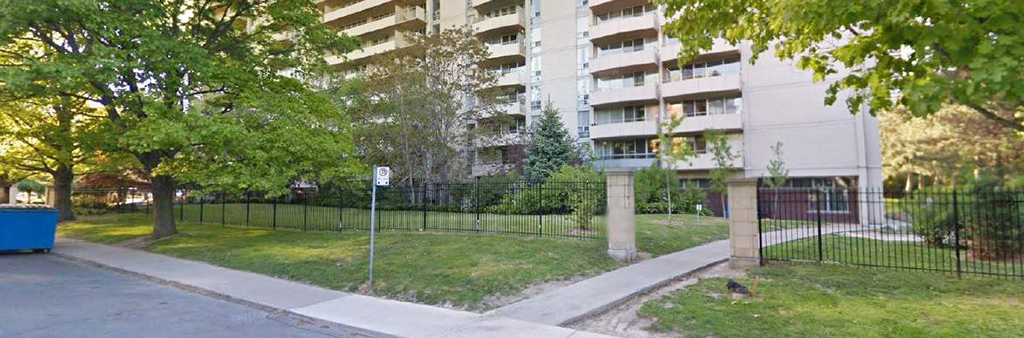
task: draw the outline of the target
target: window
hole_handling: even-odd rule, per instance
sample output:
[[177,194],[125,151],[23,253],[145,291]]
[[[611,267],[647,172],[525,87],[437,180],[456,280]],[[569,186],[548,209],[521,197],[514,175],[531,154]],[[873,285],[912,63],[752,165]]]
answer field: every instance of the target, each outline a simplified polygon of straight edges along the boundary
[[647,81],[656,82],[657,77],[656,73],[647,74],[642,72],[638,72],[629,74],[601,78],[597,78],[597,91],[643,86],[649,82]]
[[850,190],[856,186],[856,178],[852,177],[828,177],[826,178],[796,178],[792,179],[788,182],[790,187],[803,188],[810,188],[808,192],[809,211],[814,212],[820,210],[824,212],[850,212]]
[[677,65],[672,65],[668,67],[663,82],[671,82],[690,79],[716,76],[733,75],[739,74],[740,68],[740,61],[739,57],[729,57],[729,58],[713,60],[688,64],[681,67]]
[[711,115],[732,114],[741,113],[742,101],[741,97],[726,97],[724,98],[717,98],[690,100],[685,100],[679,103],[669,103],[667,109],[671,114],[675,115],[681,113],[687,117],[691,117]]
[[656,155],[651,151],[652,148],[647,139],[632,139],[630,140],[623,140],[605,141],[597,142],[596,147],[596,152],[599,159],[624,159],[647,158],[652,158]]
[[646,120],[646,108],[643,106],[627,106],[625,107],[601,110],[595,111],[595,124],[598,125],[618,123],[637,122]]
[[636,6],[612,11],[596,15],[596,23],[599,24],[604,22],[627,18],[643,16],[645,14],[655,11],[657,7],[654,5],[649,4],[642,6]]
[[598,46],[597,55],[598,57],[617,54],[621,54],[635,52],[644,50],[645,48],[652,47],[657,42],[657,38],[642,38],[638,39],[635,39],[613,42]]

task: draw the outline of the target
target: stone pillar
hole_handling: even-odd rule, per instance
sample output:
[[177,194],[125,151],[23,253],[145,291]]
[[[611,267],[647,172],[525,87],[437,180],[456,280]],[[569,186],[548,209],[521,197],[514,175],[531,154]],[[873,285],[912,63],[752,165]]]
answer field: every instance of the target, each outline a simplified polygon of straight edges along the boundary
[[730,247],[730,266],[734,268],[744,268],[759,265],[760,261],[757,204],[757,179],[743,178],[728,181],[728,195]]
[[606,169],[607,181],[607,190],[608,240],[609,247],[608,254],[619,261],[630,262],[635,258],[637,253],[635,237],[634,173],[627,169]]

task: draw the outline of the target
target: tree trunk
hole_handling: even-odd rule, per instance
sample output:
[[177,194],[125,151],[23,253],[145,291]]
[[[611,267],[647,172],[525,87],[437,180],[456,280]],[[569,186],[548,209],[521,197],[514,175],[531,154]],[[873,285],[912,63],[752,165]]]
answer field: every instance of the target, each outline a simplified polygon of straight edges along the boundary
[[152,237],[155,239],[161,238],[177,234],[174,211],[174,194],[175,186],[173,178],[166,176],[154,176],[151,178],[153,190],[153,203],[154,225]]
[[904,189],[905,193],[909,193],[912,191],[913,185],[912,178],[913,174],[911,173],[907,173],[906,176],[905,184]]
[[0,204],[9,204],[11,196],[10,195],[10,190],[13,185],[7,184],[2,184],[4,185],[0,185]]
[[71,190],[74,177],[73,170],[71,167],[64,165],[59,165],[52,175],[54,181],[55,201],[55,206],[58,211],[58,222],[72,221],[76,219],[73,210],[73,206],[71,196]]

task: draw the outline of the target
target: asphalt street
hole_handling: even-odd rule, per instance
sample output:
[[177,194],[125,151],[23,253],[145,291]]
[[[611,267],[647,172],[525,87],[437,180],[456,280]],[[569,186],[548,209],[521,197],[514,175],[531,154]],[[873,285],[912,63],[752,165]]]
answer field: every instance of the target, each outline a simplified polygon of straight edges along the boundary
[[373,336],[320,322],[312,322],[293,315],[270,313],[262,310],[140,279],[115,272],[66,260],[51,254],[0,254],[0,338],[55,337],[147,337],[160,338],[183,337],[246,337],[323,338],[329,337],[362,338]]

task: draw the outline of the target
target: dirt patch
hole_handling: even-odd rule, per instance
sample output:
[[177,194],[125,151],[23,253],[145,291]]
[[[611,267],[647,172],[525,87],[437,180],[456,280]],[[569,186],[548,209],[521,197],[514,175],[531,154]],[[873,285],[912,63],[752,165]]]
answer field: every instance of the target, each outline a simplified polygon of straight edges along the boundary
[[534,284],[515,294],[511,295],[497,296],[493,295],[485,297],[481,304],[483,310],[488,310],[493,309],[527,299],[542,293],[564,287],[594,276],[574,276],[568,279],[557,280],[543,283]]
[[672,282],[647,294],[628,301],[600,315],[585,319],[570,326],[571,328],[593,332],[629,338],[668,338],[683,337],[678,333],[651,332],[646,329],[653,323],[654,319],[638,317],[637,313],[641,306],[648,301],[655,300],[696,283],[702,278],[718,277],[737,278],[745,276],[745,271],[730,268],[727,261],[699,271],[687,278]]
[[170,237],[158,239],[154,239],[149,236],[143,236],[116,243],[114,246],[138,250],[143,250],[148,247],[152,244]]

